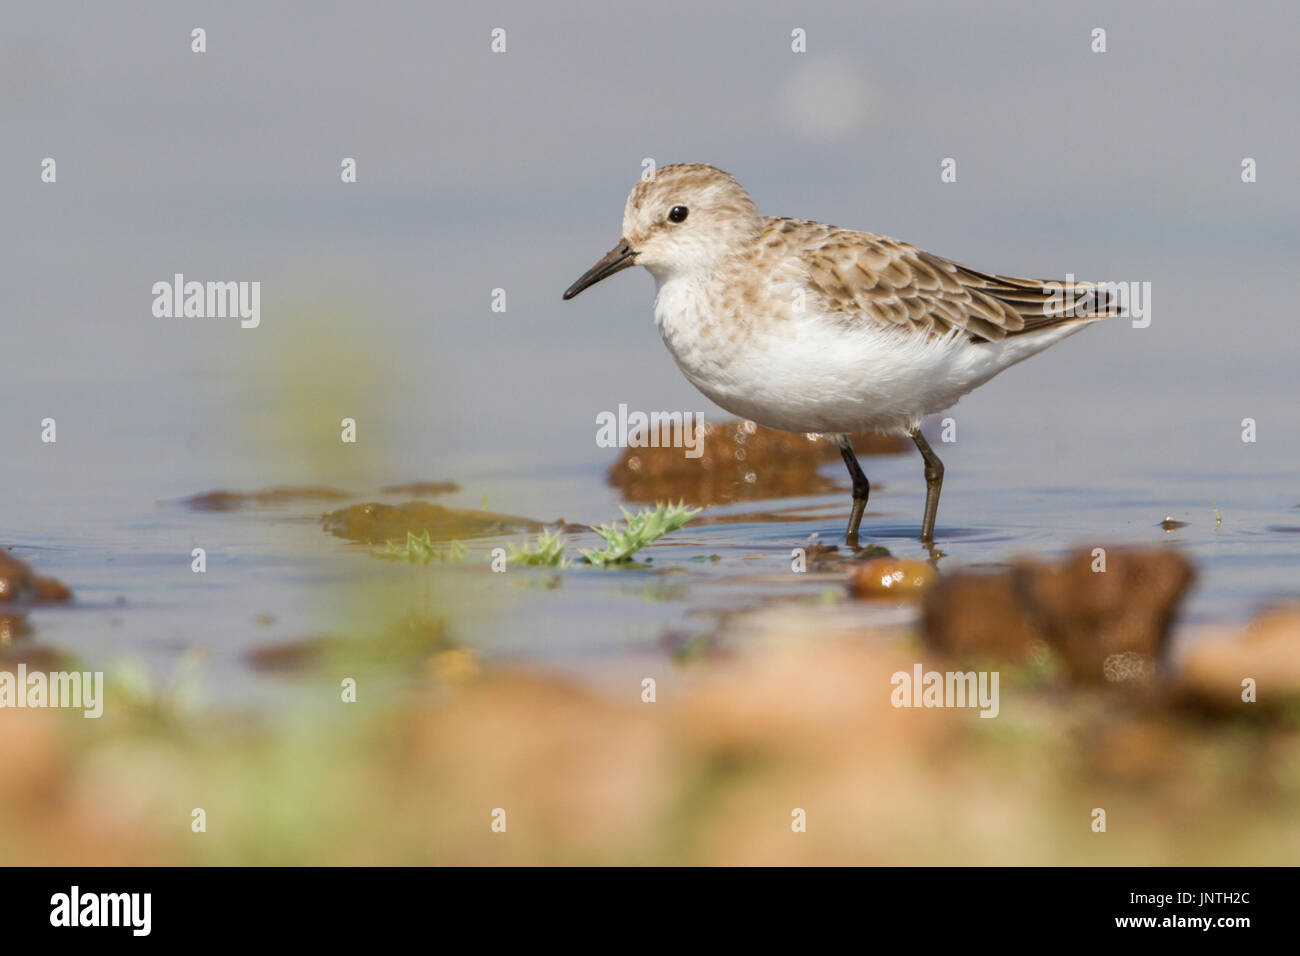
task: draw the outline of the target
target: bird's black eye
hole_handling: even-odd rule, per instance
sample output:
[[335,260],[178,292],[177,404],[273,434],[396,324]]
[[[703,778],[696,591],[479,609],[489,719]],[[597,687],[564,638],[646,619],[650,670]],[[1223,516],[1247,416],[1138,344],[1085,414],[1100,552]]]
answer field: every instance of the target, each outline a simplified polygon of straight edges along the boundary
[[672,208],[668,215],[668,220],[673,223],[681,223],[687,218],[688,212],[688,208],[680,205]]

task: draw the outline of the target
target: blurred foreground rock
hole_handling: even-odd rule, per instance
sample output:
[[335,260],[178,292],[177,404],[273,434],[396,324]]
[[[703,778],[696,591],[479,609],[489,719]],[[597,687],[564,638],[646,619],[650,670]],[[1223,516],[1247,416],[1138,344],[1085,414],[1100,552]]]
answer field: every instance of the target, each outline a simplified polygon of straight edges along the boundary
[[[745,499],[760,499],[819,494],[847,486],[847,475],[833,479],[820,474],[821,466],[829,461],[841,461],[837,447],[827,439],[767,429],[743,420],[704,424],[700,457],[688,458],[683,447],[625,448],[608,473],[608,483],[619,489],[626,502],[682,501],[696,505],[716,504]],[[902,454],[914,449],[910,440],[904,437],[865,433],[849,436],[859,456]]]
[[1161,661],[1175,611],[1195,577],[1190,563],[1178,552],[1167,549],[1105,549],[1105,571],[1093,570],[1099,564],[1091,549],[1081,551],[1054,565],[1023,558],[1007,570],[994,573],[963,572],[944,576],[927,593],[923,610],[923,633],[929,646],[959,660],[993,658],[1023,661],[1048,646],[1060,655],[1074,680],[1086,683],[1145,681],[1154,676]]
[[56,579],[35,575],[28,564],[5,551],[0,551],[0,602],[20,602],[49,603],[68,601],[72,596],[70,589]]
[[1293,605],[1268,611],[1255,618],[1238,634],[1217,634],[1204,637],[1189,649],[1182,662],[1175,689],[1183,701],[1216,713],[1244,713],[1254,709],[1270,712],[1295,708],[1300,699],[1300,606]]
[[[850,638],[759,644],[690,669],[645,659],[599,691],[568,677],[479,664],[472,652],[422,638],[402,666],[420,685],[411,697],[373,694],[343,720],[244,725],[223,714],[178,719],[174,710],[109,694],[102,722],[17,710],[0,715],[0,857],[9,864],[675,865],[1287,865],[1300,855],[1300,734],[1293,723],[1232,724],[1193,719],[1155,693],[1136,701],[1077,689],[1067,693],[1004,681],[997,719],[982,719],[972,707],[896,707],[896,676],[939,663],[885,634],[864,632]],[[198,795],[222,812],[222,825],[196,841],[182,823]],[[1106,808],[1112,827],[1102,838],[1089,825],[1094,806]],[[643,697],[647,675],[658,680],[653,704]],[[509,837],[493,831],[498,807]],[[349,660],[331,676],[356,674]]]

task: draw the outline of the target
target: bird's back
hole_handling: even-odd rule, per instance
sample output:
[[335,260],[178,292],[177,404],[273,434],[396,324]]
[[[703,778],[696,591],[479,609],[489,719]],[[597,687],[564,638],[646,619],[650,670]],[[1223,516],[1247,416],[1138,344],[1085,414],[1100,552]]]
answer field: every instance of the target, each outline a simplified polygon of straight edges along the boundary
[[1007,337],[1038,331],[1066,322],[1089,321],[1120,313],[1112,295],[1096,284],[1015,278],[975,270],[890,237],[845,229],[813,221],[767,217],[753,249],[752,266],[769,275],[781,260],[794,260],[805,277],[804,284],[817,310],[841,318],[846,324],[869,322],[924,336],[942,336],[961,329],[975,342],[999,342]]

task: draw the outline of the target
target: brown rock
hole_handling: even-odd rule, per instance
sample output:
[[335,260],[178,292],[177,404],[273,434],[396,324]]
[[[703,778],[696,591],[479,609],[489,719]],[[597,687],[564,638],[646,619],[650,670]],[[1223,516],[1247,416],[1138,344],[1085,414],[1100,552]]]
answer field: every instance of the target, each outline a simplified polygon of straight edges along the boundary
[[936,570],[927,562],[890,557],[880,557],[865,561],[850,574],[849,589],[853,597],[866,598],[916,596],[930,586],[938,576]]
[[460,486],[453,482],[415,482],[406,484],[390,485],[381,488],[382,493],[404,495],[414,497],[431,497],[442,494],[454,493],[460,490]]
[[1053,566],[1033,559],[1018,560],[1010,569],[996,573],[963,573],[947,575],[927,593],[923,614],[924,632],[928,645],[960,659],[989,655],[1022,661],[1044,643],[1060,654],[1074,680],[1092,683],[1144,681],[1152,677],[1161,659],[1173,615],[1195,576],[1190,563],[1176,551],[1161,549],[1115,549],[1107,549],[1104,572],[1092,570],[1097,560],[1088,548]]
[[25,601],[49,603],[69,600],[72,595],[70,589],[55,579],[40,577],[33,574],[29,565],[7,552],[0,551],[0,603],[7,602]]
[[47,577],[33,576],[31,584],[34,600],[45,602],[59,602],[69,600],[72,596],[69,588],[57,579]]
[[[1269,710],[1289,706],[1300,697],[1300,606],[1288,606],[1271,610],[1255,617],[1240,634],[1212,636],[1196,643],[1184,657],[1175,688],[1183,700],[1211,710],[1223,712],[1245,712],[1250,709]],[[1254,701],[1243,700],[1247,679],[1253,681]]]
[[327,532],[349,540],[377,543],[393,540],[405,541],[408,532],[421,536],[427,531],[434,540],[448,540],[541,530],[544,526],[540,523],[527,519],[478,510],[456,509],[426,502],[414,501],[398,506],[370,503],[352,506],[324,515],[324,527]]
[[7,553],[0,551],[0,601],[11,601],[16,599],[20,593],[24,592],[30,587],[31,573],[30,568],[27,564]]
[[966,660],[986,656],[1020,661],[1028,658],[1043,639],[1038,623],[1023,610],[1012,571],[997,574],[949,573],[927,594],[922,613],[922,627],[927,644],[956,658]]
[[[608,481],[630,502],[682,501],[699,505],[827,492],[847,485],[847,473],[839,480],[820,474],[824,462],[841,459],[837,447],[828,440],[764,428],[751,422],[732,421],[705,425],[700,458],[687,458],[682,447],[626,448],[608,472]],[[859,456],[902,454],[914,448],[911,442],[904,437],[864,433],[849,436]]]
[[246,652],[245,659],[253,669],[265,672],[280,672],[297,670],[319,663],[330,645],[326,639],[320,638],[303,639],[256,646]]
[[184,500],[184,504],[196,511],[228,511],[258,507],[283,507],[294,501],[335,501],[355,497],[347,492],[332,488],[311,486],[279,486],[251,492],[238,492],[219,490],[193,496]]

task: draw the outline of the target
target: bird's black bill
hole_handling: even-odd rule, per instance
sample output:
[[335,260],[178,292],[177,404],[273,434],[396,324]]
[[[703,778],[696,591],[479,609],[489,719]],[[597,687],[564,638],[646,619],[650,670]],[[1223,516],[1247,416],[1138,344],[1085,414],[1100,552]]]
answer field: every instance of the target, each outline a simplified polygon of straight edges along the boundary
[[635,264],[636,251],[632,250],[626,239],[621,239],[619,244],[607,253],[564,292],[563,299],[569,300],[585,289],[603,279]]

